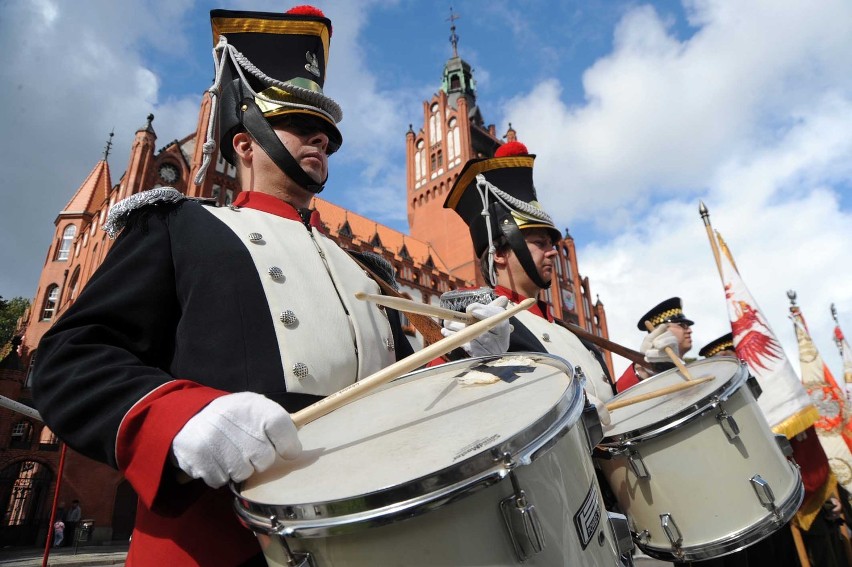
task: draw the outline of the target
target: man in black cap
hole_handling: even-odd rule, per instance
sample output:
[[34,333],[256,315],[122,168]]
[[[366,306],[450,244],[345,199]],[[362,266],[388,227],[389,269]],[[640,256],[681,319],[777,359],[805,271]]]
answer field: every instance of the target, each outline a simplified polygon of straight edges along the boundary
[[707,358],[715,356],[730,356],[737,357],[733,340],[733,334],[729,332],[711,341],[702,347],[699,351],[699,356]]
[[[480,258],[483,277],[493,288],[484,294],[479,290],[451,292],[443,299],[450,308],[469,311],[481,309],[483,300],[465,305],[464,295],[505,298],[516,304],[529,297],[538,297],[541,290],[549,288],[555,264],[559,260],[555,245],[562,237],[550,217],[540,206],[533,183],[533,158],[522,143],[512,141],[500,147],[492,158],[470,160],[464,167],[447,197],[444,207],[454,209],[469,226],[475,252]],[[566,358],[571,364],[582,368],[586,378],[586,391],[590,401],[595,404],[604,423],[608,425],[609,415],[602,403],[613,396],[606,365],[596,347],[581,340],[568,330],[555,324],[547,302],[539,300],[537,304],[511,319],[512,333],[502,347],[495,341],[493,354],[509,351],[549,352]],[[462,325],[447,321],[444,325],[446,334],[459,330]]]
[[[318,9],[303,6],[284,14],[213,10],[211,19],[218,60],[209,133],[218,132],[221,155],[237,167],[243,191],[228,209],[207,206],[167,187],[132,196],[111,209],[107,230],[121,235],[78,299],[42,339],[32,380],[36,404],[48,425],[75,450],[121,470],[140,499],[128,565],[265,565],[257,539],[238,523],[227,482],[239,482],[270,466],[276,458],[296,458],[302,449],[290,414],[373,373],[412,352],[394,312],[355,299],[355,292],[379,293],[379,287],[349,255],[323,234],[318,212],[307,209],[314,194],[321,190],[328,175],[328,157],[343,141],[336,125],[341,113],[336,103],[322,93],[332,24]],[[204,153],[212,156],[216,145],[207,140]],[[180,475],[198,480],[182,484]]]
[[[694,323],[684,315],[681,299],[677,297],[672,297],[659,303],[640,318],[637,324],[637,328],[648,333],[642,343],[640,350],[649,364],[650,368],[645,367],[635,364],[629,366],[616,383],[618,392],[622,392],[642,380],[654,374],[673,368],[674,364],[666,352],[666,347],[671,348],[674,353],[682,358],[692,348],[692,334],[691,327]],[[646,322],[653,327],[649,332]]]

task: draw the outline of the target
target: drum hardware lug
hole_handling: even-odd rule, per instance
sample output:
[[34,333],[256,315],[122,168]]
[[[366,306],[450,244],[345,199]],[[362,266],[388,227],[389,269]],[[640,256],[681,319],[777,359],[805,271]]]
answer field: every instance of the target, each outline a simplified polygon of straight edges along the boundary
[[672,545],[675,555],[681,557],[683,554],[681,547],[683,541],[683,537],[673,517],[668,513],[660,514],[661,526],[667,537]]
[[775,503],[774,493],[768,483],[759,475],[754,475],[750,480],[751,484],[760,502],[763,506],[777,515],[778,513]]
[[791,444],[789,440],[785,435],[781,434],[777,434],[775,437],[776,442],[783,455],[786,457],[793,457],[793,449]]
[[756,400],[759,398],[762,393],[762,389],[757,379],[753,375],[749,375],[746,384]]
[[590,403],[586,403],[582,413],[582,420],[586,438],[589,448],[590,455],[594,449],[602,440],[604,436],[603,429],[597,410],[594,405]]
[[615,542],[619,555],[629,553],[634,547],[632,536],[627,517],[623,514],[612,512],[607,512],[608,519],[613,533]]
[[639,452],[631,449],[628,455],[628,463],[631,469],[637,478],[644,479],[649,479],[651,475],[650,474]]
[[737,439],[740,431],[739,427],[734,417],[726,412],[724,408],[720,408],[720,412],[716,416],[716,418],[730,442]]
[[532,556],[542,551],[545,546],[544,534],[534,505],[528,502],[525,493],[521,488],[514,472],[510,470],[508,475],[511,481],[514,493],[500,501],[500,509],[518,560],[522,563]]
[[578,379],[581,386],[585,387],[587,379],[583,370],[581,366],[578,365],[574,367],[574,371],[575,375]]
[[269,520],[271,528],[271,532],[277,536],[280,542],[284,552],[287,567],[317,567],[310,552],[294,552],[290,549],[289,544],[283,532],[285,531],[280,525],[276,515],[270,515]]

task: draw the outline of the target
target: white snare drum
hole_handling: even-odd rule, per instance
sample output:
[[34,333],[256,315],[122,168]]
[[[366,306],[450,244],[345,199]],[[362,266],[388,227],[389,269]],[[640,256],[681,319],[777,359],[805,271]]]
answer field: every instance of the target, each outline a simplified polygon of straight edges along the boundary
[[522,353],[515,355],[469,359],[408,374],[377,391],[304,426],[299,433],[304,451],[299,459],[280,462],[234,489],[236,511],[242,522],[257,534],[269,565],[382,566],[517,565],[522,557],[527,565],[618,565],[620,546],[632,547],[626,521],[612,521],[604,510],[590,455],[582,388],[565,362],[549,355]]
[[[804,494],[798,466],[784,456],[787,439],[773,434],[758,406],[752,388],[760,388],[736,358],[720,356],[690,364],[688,368],[694,378],[710,375],[716,379],[674,393],[611,411],[613,425],[600,445],[602,458],[596,459],[631,524],[637,544],[649,556],[670,561],[702,560],[734,552],[763,539],[787,522],[799,507]],[[675,369],[654,376],[621,393],[610,401],[623,400],[682,382],[682,377]]]

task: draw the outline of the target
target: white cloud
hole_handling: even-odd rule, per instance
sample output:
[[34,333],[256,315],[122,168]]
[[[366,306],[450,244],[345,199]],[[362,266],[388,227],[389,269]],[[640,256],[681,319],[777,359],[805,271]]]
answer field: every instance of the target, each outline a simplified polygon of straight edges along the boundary
[[852,213],[843,206],[836,187],[849,184],[852,143],[852,81],[841,63],[852,58],[852,7],[843,1],[818,5],[734,3],[719,0],[689,3],[690,23],[701,27],[687,40],[678,39],[666,21],[647,5],[628,11],[616,29],[614,51],[585,72],[586,101],[578,106],[564,103],[559,79],[547,81],[507,104],[505,111],[533,153],[537,153],[536,184],[542,201],[561,224],[589,217],[614,236],[578,243],[580,267],[605,304],[612,338],[635,349],[642,340],[634,321],[658,301],[676,295],[683,298],[687,315],[696,320],[694,356],[700,346],[729,329],[721,288],[697,208],[699,197],[707,202],[715,224],[727,238],[745,280],[797,367],[798,351],[787,315],[786,289],[795,289],[814,336],[829,364],[838,360],[831,351],[829,303],[836,302],[842,319],[852,320],[852,297],[847,284],[852,278]]
[[27,298],[34,293],[40,267],[38,262],[21,263],[21,258],[42,259],[52,236],[52,223],[57,212],[67,203],[103,152],[109,132],[116,129],[112,157],[114,183],[123,172],[133,135],[149,113],[168,118],[154,123],[161,140],[181,137],[195,128],[199,94],[160,101],[161,79],[152,71],[142,54],[144,49],[170,53],[178,61],[187,43],[182,17],[191,2],[158,0],[144,3],[118,3],[107,0],[61,3],[42,0],[33,3],[17,1],[4,3],[4,14],[0,22],[0,50],[9,55],[0,69],[0,78],[7,87],[0,92],[0,129],[5,133],[0,143],[0,157],[7,179],[3,189],[4,206],[0,208],[0,228],[6,241],[16,240],[17,246],[0,248],[0,264],[20,266],[18,272],[0,275],[0,294],[7,296],[22,295]]

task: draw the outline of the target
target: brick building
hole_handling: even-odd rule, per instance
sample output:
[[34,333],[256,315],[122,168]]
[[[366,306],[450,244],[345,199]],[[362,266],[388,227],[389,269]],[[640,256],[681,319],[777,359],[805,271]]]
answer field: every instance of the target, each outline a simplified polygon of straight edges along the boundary
[[[317,197],[312,204],[319,211],[329,235],[344,247],[380,253],[396,267],[401,291],[416,301],[437,304],[441,293],[456,288],[483,284],[466,226],[453,211],[442,209],[443,200],[468,158],[491,156],[502,143],[517,137],[510,124],[505,136],[498,139],[494,125],[486,125],[477,102],[472,68],[459,56],[453,33],[453,56],[444,64],[441,90],[423,104],[423,124],[417,131],[411,126],[405,135],[407,170],[406,194],[410,234],[403,233]],[[22,341],[0,363],[0,395],[32,406],[28,380],[31,363],[37,356],[40,337],[75,300],[112,245],[101,227],[111,206],[125,197],[159,186],[172,186],[190,196],[210,198],[228,206],[239,191],[234,169],[218,155],[201,186],[191,183],[202,161],[201,144],[208,125],[209,98],[203,98],[196,131],[157,150],[153,115],[136,131],[125,173],[114,183],[108,161],[110,146],[55,220],[55,237],[50,245],[32,305],[21,324]],[[4,513],[0,529],[0,545],[43,545],[62,453],[60,440],[37,419],[0,407],[0,504]],[[80,500],[84,518],[94,519],[93,541],[125,541],[132,530],[136,496],[120,473],[69,450],[65,458],[59,501],[67,507],[74,498]],[[607,326],[603,304],[592,299],[589,281],[580,275],[573,238],[567,232],[558,246],[560,253],[551,288],[542,293],[558,316],[606,338]],[[415,347],[422,341],[413,328],[406,328]]]

